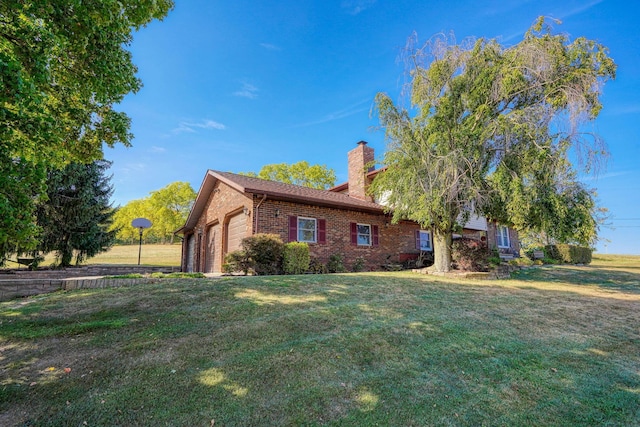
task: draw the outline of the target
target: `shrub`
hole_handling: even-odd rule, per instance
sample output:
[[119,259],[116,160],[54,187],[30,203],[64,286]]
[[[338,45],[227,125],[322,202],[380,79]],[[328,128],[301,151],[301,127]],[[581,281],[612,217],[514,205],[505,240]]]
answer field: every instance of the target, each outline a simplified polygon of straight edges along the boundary
[[280,274],[282,271],[282,263],[284,248],[284,244],[279,235],[273,234],[256,234],[242,240],[242,246],[250,263],[250,267],[259,275],[267,275]]
[[308,244],[303,242],[291,242],[284,245],[283,260],[283,269],[286,274],[300,274],[304,273],[309,269],[310,263],[310,256]]
[[502,258],[500,258],[500,254],[498,250],[496,248],[492,248],[494,249],[491,249],[487,257],[487,263],[490,265],[494,267],[500,265],[502,262]]
[[502,259],[498,256],[491,256],[487,258],[487,262],[489,265],[494,266],[494,267],[499,265],[502,263]]
[[327,264],[327,268],[330,273],[342,273],[347,271],[344,265],[343,258],[342,254],[337,253],[331,255]]
[[308,271],[314,274],[325,274],[329,272],[327,265],[323,263],[318,259],[314,257],[311,257]]
[[545,247],[545,255],[557,261],[572,264],[590,264],[592,257],[592,250],[589,248],[565,244],[557,244],[555,245],[549,245]]
[[530,247],[523,251],[525,256],[531,260],[534,261],[540,258],[536,258],[536,253],[542,252],[542,257],[544,257],[544,247],[540,246],[530,246]]
[[365,265],[365,261],[363,257],[357,257],[352,266],[352,271],[355,272],[360,272],[364,270]]
[[434,264],[434,253],[430,251],[421,251],[418,257],[415,261],[415,266],[418,268],[428,267]]
[[452,245],[452,258],[459,270],[468,271],[486,271],[488,268],[488,258],[489,252],[486,243],[475,239],[467,238],[461,238],[454,241]]
[[238,250],[228,253],[225,257],[225,264],[223,264],[222,269],[224,273],[242,272],[247,275],[252,266],[252,263],[248,256],[247,252]]

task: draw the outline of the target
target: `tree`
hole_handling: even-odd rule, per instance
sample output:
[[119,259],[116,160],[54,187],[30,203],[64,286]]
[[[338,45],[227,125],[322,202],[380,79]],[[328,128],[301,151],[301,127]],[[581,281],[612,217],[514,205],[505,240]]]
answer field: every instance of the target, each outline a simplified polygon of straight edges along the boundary
[[604,222],[607,210],[598,206],[595,191],[586,188],[583,183],[577,181],[574,171],[566,165],[562,170],[549,174],[548,179],[540,179],[541,183],[550,181],[550,185],[539,185],[535,197],[542,202],[537,206],[533,206],[529,211],[534,217],[527,222],[534,225],[522,231],[529,235],[536,234],[545,239],[541,242],[547,245],[557,243],[574,244],[588,247],[595,245],[600,224]]
[[395,222],[406,217],[434,231],[435,271],[450,270],[452,233],[465,223],[471,210],[519,228],[543,226],[531,212],[543,208],[540,200],[532,200],[532,189],[538,188],[545,171],[559,171],[562,164],[569,165],[568,158],[571,148],[580,156],[587,171],[604,151],[602,140],[593,135],[582,133],[583,125],[597,116],[601,108],[599,97],[602,83],[615,76],[615,65],[604,46],[582,37],[571,42],[566,35],[554,34],[541,17],[518,44],[506,48],[494,40],[469,40],[458,45],[438,36],[419,49],[409,48],[411,110],[397,107],[388,95],[379,92],[376,98],[377,109],[389,146],[384,158],[386,171],[375,178],[371,191],[387,198]]
[[527,188],[530,193],[526,198],[536,202],[526,209],[520,209],[529,215],[525,222],[532,225],[519,231],[523,246],[532,246],[536,247],[559,243],[572,244],[584,246],[592,246],[596,244],[599,227],[605,220],[607,216],[607,209],[598,206],[595,191],[587,188],[581,182],[577,181],[575,172],[568,165],[560,163],[558,171],[539,171],[540,176],[536,179],[538,186]]
[[76,264],[107,250],[113,245],[116,231],[110,230],[114,213],[110,203],[112,189],[109,176],[104,176],[111,163],[104,161],[96,161],[89,164],[71,163],[61,170],[54,169],[48,173],[47,201],[40,204],[37,210],[37,224],[42,230],[42,236],[38,249],[46,254],[55,250],[59,266],[64,267],[70,266],[74,256]]
[[[173,6],[172,0],[108,0],[91,2],[76,0],[3,0],[0,4],[0,142],[0,156],[3,163],[0,180],[12,183],[8,186],[0,186],[0,208],[4,212],[0,240],[8,239],[1,247],[0,259],[17,248],[34,247],[36,229],[30,221],[45,186],[45,169],[60,168],[70,162],[89,163],[102,157],[102,145],[130,144],[129,119],[125,113],[116,111],[114,107],[126,94],[137,91],[141,86],[128,49],[133,32],[153,20],[163,18]],[[35,172],[21,175],[30,168]],[[5,167],[5,161],[15,163]]]
[[325,165],[311,165],[306,161],[301,161],[291,164],[284,163],[274,164],[269,164],[262,167],[258,174],[252,172],[244,173],[244,175],[256,177],[263,179],[308,187],[312,188],[325,190],[334,186],[336,179],[335,171]]
[[179,228],[184,225],[197,195],[188,182],[174,182],[159,190],[151,192],[149,201],[152,207],[152,216],[155,231],[161,236],[163,244],[168,236],[172,245],[174,239],[174,232]]
[[[112,230],[116,231],[116,237],[119,243],[129,242],[131,244],[138,242],[139,234],[139,230],[131,226],[133,219],[142,217],[149,219],[152,213],[150,203],[148,203],[148,197],[144,199],[138,199],[129,201],[126,205],[118,208],[113,219]],[[147,239],[149,235],[153,233],[154,229],[153,224],[152,227],[143,230],[143,239]]]
[[43,184],[46,174],[43,165],[35,165],[20,158],[11,158],[0,150],[0,266],[4,264],[6,256],[19,250],[24,252],[34,249],[37,243],[36,239],[40,230],[35,221],[34,208],[34,194],[44,193]]
[[112,229],[117,230],[117,238],[121,241],[129,241],[133,243],[139,238],[139,231],[131,226],[132,220],[139,217],[148,218],[152,223],[152,227],[143,231],[143,238],[156,240],[165,243],[167,239],[173,244],[174,232],[185,223],[196,197],[196,193],[188,182],[178,182],[170,184],[159,190],[152,191],[149,197],[130,201],[116,212]]

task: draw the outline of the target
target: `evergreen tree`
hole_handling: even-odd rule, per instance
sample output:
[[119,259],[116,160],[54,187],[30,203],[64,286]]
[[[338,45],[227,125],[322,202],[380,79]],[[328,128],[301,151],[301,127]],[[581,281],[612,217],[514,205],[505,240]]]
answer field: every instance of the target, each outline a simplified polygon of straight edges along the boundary
[[59,267],[70,266],[74,255],[76,264],[109,249],[115,241],[116,230],[110,230],[115,211],[110,204],[110,197],[113,191],[110,181],[111,177],[104,175],[111,162],[100,160],[89,164],[71,163],[61,170],[51,170],[48,174],[48,200],[40,205],[37,210],[37,222],[43,231],[39,250],[45,253],[55,251]]

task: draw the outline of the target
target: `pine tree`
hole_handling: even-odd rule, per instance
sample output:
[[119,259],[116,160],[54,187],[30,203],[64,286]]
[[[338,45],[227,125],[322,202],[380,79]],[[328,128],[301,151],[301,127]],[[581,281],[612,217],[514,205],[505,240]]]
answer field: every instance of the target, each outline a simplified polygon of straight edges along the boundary
[[88,164],[72,163],[60,170],[53,170],[48,173],[48,200],[40,205],[37,210],[37,223],[43,230],[39,251],[46,253],[56,251],[57,262],[60,267],[70,266],[74,255],[76,264],[109,249],[115,241],[116,230],[110,230],[115,211],[110,204],[110,197],[113,191],[110,181],[111,177],[104,175],[111,162],[100,160]]

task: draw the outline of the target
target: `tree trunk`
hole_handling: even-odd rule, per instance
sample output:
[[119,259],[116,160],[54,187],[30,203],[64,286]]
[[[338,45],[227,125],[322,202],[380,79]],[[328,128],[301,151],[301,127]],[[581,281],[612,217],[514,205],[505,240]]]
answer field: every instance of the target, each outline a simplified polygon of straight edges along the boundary
[[451,245],[452,237],[451,233],[445,233],[438,230],[434,230],[434,265],[433,267],[435,272],[446,272],[450,271],[451,265]]

